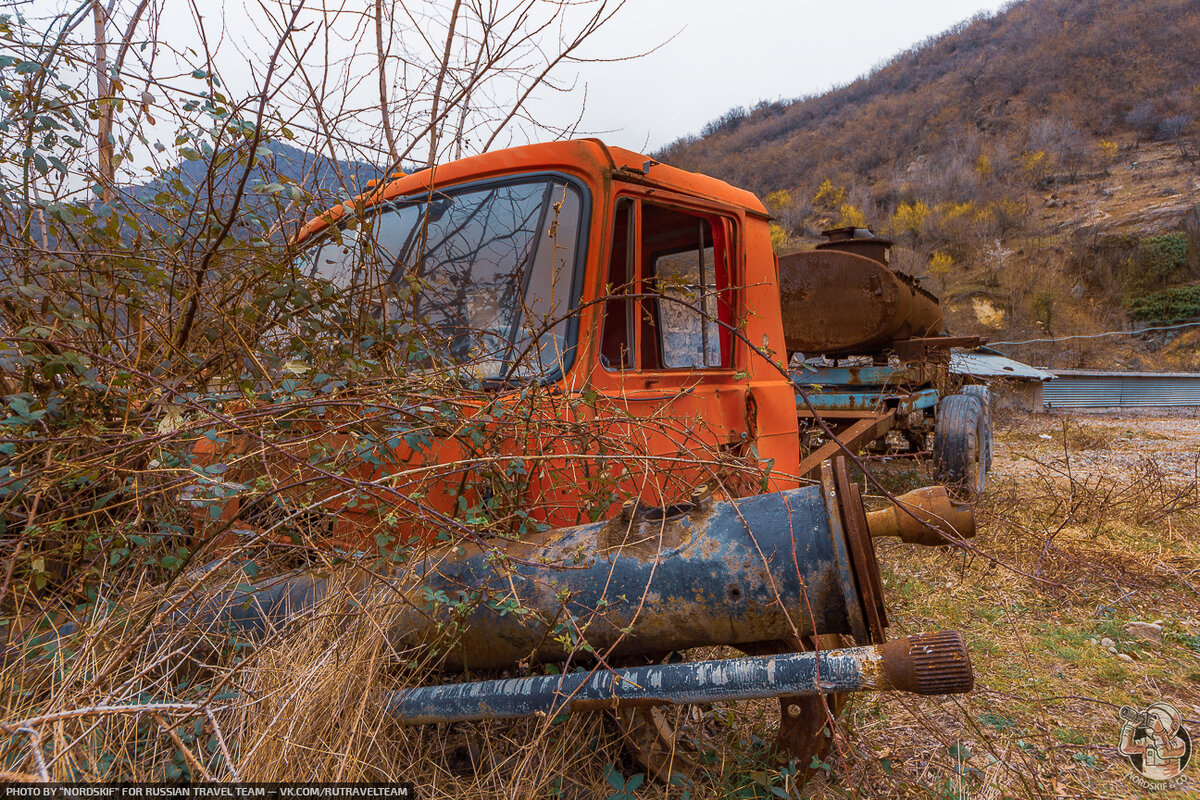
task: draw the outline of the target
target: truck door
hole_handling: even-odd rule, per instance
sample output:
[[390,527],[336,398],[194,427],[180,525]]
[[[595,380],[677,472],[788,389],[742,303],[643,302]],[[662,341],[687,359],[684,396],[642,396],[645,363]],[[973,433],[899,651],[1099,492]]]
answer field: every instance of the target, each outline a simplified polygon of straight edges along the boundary
[[738,362],[746,357],[734,331],[739,308],[737,218],[734,213],[718,213],[656,191],[653,195],[619,197],[615,207],[599,341],[592,384],[612,418],[611,429],[630,443],[627,462],[619,466],[622,489],[656,506],[686,498],[697,485],[708,484],[725,495],[741,495],[755,490],[758,480],[748,469],[755,423],[744,370]]

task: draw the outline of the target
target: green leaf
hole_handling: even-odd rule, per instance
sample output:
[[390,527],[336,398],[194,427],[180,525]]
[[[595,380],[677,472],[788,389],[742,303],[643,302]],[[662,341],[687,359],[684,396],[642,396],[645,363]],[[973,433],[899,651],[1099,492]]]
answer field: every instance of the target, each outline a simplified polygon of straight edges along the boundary
[[988,712],[979,715],[979,721],[984,724],[989,726],[1000,732],[1016,728],[1016,724],[1012,719],[999,715]]
[[616,771],[612,764],[607,764],[606,769],[605,777],[609,785],[619,792],[625,789],[625,781],[622,775]]
[[948,748],[949,755],[957,760],[962,761],[969,759],[973,755],[969,747],[961,743],[957,743]]
[[43,65],[38,62],[32,61],[23,61],[15,67],[18,74],[31,74],[43,71]]

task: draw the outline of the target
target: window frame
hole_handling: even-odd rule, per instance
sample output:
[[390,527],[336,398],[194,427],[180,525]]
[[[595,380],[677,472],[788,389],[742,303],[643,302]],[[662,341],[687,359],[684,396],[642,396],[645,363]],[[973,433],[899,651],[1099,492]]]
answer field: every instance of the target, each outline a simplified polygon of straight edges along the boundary
[[[606,316],[598,327],[597,361],[602,370],[613,375],[636,373],[663,376],[735,373],[743,351],[733,333],[744,296],[744,289],[739,282],[741,274],[741,219],[736,209],[690,202],[688,196],[652,190],[648,192],[620,191],[613,196],[613,215],[609,221],[607,259],[602,263],[603,279],[600,286],[606,285],[615,243],[616,209],[622,200],[632,201],[633,207],[628,234],[635,240],[632,255],[633,277],[630,282],[631,293],[637,296],[628,300],[633,310],[627,314],[627,323],[632,325],[632,364],[625,369],[605,364],[600,358]],[[719,240],[724,240],[726,288],[716,290],[718,336],[729,341],[721,344],[723,365],[709,366],[665,367],[662,335],[656,336],[659,366],[648,368],[642,364],[642,337],[648,326],[641,320],[648,296],[660,292],[651,286],[656,276],[649,273],[658,258],[682,251],[663,251],[643,261],[643,207],[645,203],[686,214],[709,223],[712,230],[714,255]],[[654,330],[661,330],[661,320],[656,299],[653,317]],[[728,315],[728,321],[722,319],[723,313]],[[712,269],[716,268],[715,254]]]

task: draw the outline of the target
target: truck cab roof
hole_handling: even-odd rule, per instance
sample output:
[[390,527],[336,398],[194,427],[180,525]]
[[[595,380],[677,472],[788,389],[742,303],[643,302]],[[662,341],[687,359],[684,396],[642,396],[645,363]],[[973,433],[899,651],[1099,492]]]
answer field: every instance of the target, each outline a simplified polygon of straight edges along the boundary
[[[711,177],[656,162],[648,156],[621,148],[611,147],[594,138],[520,146],[488,152],[439,165],[408,174],[396,173],[389,181],[376,183],[355,199],[369,206],[404,196],[497,176],[539,171],[562,171],[592,180],[623,180],[717,201],[763,217],[768,216],[765,207],[752,193]],[[342,203],[308,222],[298,233],[295,241],[302,242],[333,224],[352,211],[353,206]]]

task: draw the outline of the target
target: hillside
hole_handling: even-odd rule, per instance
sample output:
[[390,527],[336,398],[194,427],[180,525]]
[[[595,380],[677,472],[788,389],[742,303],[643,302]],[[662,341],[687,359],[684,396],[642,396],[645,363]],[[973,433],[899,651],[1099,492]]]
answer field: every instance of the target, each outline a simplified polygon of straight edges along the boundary
[[141,222],[161,229],[172,224],[190,225],[213,208],[223,212],[232,208],[235,198],[239,199],[239,220],[232,233],[237,237],[253,219],[263,220],[272,229],[279,225],[276,235],[287,236],[311,216],[362,190],[369,180],[380,177],[382,168],[354,160],[333,158],[321,153],[295,147],[283,141],[269,139],[260,144],[247,176],[244,150],[225,158],[187,157],[155,179],[122,187],[123,201],[137,209]]
[[[819,96],[733,109],[700,132],[667,146],[656,157],[677,166],[712,174],[758,193],[777,217],[780,249],[809,246],[827,224],[866,223],[918,252],[931,288],[944,294],[954,329],[1003,340],[1069,335],[1200,316],[1199,259],[1200,48],[1200,3],[1177,0],[1025,0],[991,16],[979,16],[916,45],[851,84]],[[1108,341],[1101,346],[1024,348],[1019,355],[1060,366],[1091,366],[1097,358],[1140,366],[1200,367],[1200,353],[1177,351],[1165,361],[1158,341]]]

